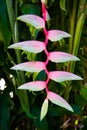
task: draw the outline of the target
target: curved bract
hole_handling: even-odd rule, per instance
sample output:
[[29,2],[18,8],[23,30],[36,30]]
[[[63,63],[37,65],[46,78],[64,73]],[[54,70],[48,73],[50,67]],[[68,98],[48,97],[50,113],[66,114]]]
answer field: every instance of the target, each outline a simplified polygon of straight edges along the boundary
[[23,15],[18,17],[17,20],[23,21],[24,22],[28,24],[30,24],[36,28],[37,29],[44,28],[45,27],[45,23],[43,19],[40,17],[36,15],[32,15],[34,14],[30,15]]
[[45,47],[44,42],[32,40],[33,41],[25,41],[16,43],[8,47],[11,48],[22,50],[29,52],[35,53],[39,53],[43,51],[44,49],[45,51]]

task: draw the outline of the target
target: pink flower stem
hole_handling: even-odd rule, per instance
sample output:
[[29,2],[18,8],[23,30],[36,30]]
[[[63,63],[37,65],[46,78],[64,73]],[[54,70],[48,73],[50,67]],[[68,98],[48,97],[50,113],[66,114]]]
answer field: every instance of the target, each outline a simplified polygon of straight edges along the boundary
[[[48,77],[49,73],[49,72],[47,68],[47,65],[49,61],[48,56],[49,56],[49,52],[47,51],[47,47],[45,50],[45,55],[46,53],[47,58],[45,62],[46,69],[45,70],[45,71],[47,75],[47,79],[45,83],[46,83],[46,92],[48,93],[49,90],[48,89],[49,75]],[[42,12],[43,18],[46,24],[46,7],[44,3],[42,3]],[[45,37],[45,42],[44,43],[46,47],[48,43],[48,32],[46,28],[46,25],[43,30]]]

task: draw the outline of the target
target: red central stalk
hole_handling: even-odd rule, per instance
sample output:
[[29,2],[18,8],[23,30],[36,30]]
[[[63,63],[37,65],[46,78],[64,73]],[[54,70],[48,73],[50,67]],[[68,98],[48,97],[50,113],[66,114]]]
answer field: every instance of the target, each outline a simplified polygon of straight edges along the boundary
[[[49,72],[47,68],[47,65],[49,61],[48,57],[49,55],[49,51],[48,53],[47,49],[45,49],[45,53],[47,57],[46,62],[45,60],[45,64],[46,68],[45,71],[47,75],[46,86],[46,92],[48,93],[49,90],[48,89],[49,75],[48,77],[49,73]],[[44,3],[42,3],[42,13],[45,24],[46,24],[46,7]],[[48,32],[46,28],[46,25],[43,30],[45,37],[45,42],[44,43],[46,47],[48,43]]]

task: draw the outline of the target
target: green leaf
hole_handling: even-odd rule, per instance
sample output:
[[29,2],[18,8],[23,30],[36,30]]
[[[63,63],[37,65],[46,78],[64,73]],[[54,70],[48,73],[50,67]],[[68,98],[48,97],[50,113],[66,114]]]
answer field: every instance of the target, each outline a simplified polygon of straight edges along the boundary
[[46,98],[42,105],[41,111],[40,120],[42,120],[45,116],[47,114],[48,108],[48,99]]
[[60,0],[60,8],[64,11],[66,11],[66,0]]
[[1,94],[0,97],[0,130],[8,130],[8,126],[9,127],[8,125],[9,119],[9,111],[11,100],[10,102],[10,97],[6,94]]
[[85,99],[87,102],[87,87],[85,86],[81,88],[80,93]]
[[11,30],[9,20],[7,11],[6,2],[5,0],[1,0],[0,3],[0,41],[3,41],[6,49],[9,45],[11,40]]
[[40,15],[41,8],[40,7],[38,4],[24,4],[20,7],[23,14],[33,14]]

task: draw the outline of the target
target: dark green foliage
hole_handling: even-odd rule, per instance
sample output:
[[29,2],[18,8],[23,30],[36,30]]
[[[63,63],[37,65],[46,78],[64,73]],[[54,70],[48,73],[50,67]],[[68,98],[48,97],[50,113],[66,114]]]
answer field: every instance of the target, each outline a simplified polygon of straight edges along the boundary
[[4,0],[0,1],[0,42],[4,42],[4,46],[6,49],[9,45],[11,40],[11,31],[10,26],[9,19],[7,11],[6,2],[7,1]]

